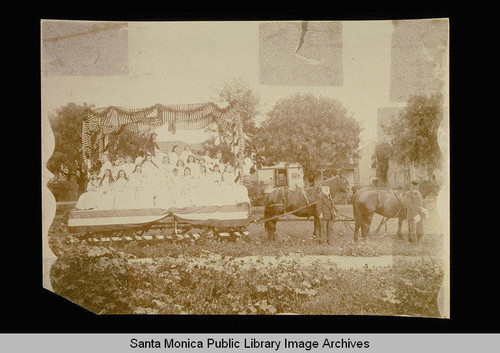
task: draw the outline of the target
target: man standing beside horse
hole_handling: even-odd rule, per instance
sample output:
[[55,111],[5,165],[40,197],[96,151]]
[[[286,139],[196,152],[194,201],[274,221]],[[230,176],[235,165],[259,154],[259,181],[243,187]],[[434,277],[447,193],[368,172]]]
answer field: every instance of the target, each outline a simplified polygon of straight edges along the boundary
[[420,193],[417,180],[413,180],[412,185],[410,189],[404,196],[404,203],[407,208],[407,215],[409,238],[410,243],[415,240],[415,230],[416,232],[417,240],[420,240],[423,234],[423,219],[426,215],[426,211],[423,204],[423,198],[421,193]]
[[330,188],[327,186],[321,186],[321,193],[318,195],[316,203],[316,210],[320,223],[320,230],[318,239],[318,243],[321,243],[323,238],[325,238],[327,244],[330,244],[330,238],[333,233],[333,223],[337,215],[338,210],[334,204],[333,198],[330,192]]

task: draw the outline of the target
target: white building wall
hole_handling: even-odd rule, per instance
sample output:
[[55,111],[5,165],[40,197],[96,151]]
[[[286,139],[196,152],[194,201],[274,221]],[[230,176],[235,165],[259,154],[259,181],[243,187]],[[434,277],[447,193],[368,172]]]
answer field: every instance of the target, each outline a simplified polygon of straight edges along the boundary
[[361,148],[359,152],[358,169],[358,180],[359,186],[371,186],[373,180],[377,178],[376,175],[376,168],[372,168],[372,157],[375,152],[376,143],[373,142]]

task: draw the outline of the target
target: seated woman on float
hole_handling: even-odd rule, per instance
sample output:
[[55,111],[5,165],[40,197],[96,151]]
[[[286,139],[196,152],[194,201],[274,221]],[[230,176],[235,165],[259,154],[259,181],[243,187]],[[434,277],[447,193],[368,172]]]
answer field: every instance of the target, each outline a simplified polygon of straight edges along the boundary
[[99,195],[98,198],[98,202],[96,208],[97,209],[109,210],[114,208],[114,197],[113,186],[114,180],[112,176],[112,172],[111,169],[106,169],[102,177],[99,182],[99,186],[98,191]]
[[77,203],[75,207],[82,210],[89,209],[93,209],[97,207],[99,196],[98,190],[99,188],[99,176],[97,172],[92,172],[90,180],[87,184],[86,191],[79,198]]

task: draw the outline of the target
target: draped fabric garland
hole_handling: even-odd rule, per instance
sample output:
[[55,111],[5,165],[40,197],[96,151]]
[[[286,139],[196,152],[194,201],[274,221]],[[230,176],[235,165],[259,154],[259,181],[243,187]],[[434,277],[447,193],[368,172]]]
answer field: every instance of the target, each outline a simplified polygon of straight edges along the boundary
[[94,109],[89,112],[83,123],[82,134],[83,156],[86,163],[91,159],[92,148],[98,148],[99,160],[103,160],[104,142],[105,136],[122,129],[142,134],[146,134],[167,123],[169,131],[175,133],[176,129],[185,130],[202,129],[213,123],[218,124],[223,130],[234,134],[238,150],[237,156],[239,167],[241,172],[244,146],[242,123],[237,107],[233,106],[222,108],[211,102],[206,103],[177,105],[163,105],[159,104],[143,109],[125,109],[113,106]]

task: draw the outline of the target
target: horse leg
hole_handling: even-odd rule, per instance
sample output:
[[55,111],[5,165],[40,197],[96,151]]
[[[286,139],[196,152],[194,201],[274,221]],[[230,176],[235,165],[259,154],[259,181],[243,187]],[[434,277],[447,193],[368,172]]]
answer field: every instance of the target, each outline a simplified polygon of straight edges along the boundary
[[275,238],[276,226],[277,220],[273,220],[265,222],[265,227],[267,232],[268,238],[269,241],[273,241],[277,238]]
[[373,214],[374,213],[368,213],[370,214],[365,214],[363,218],[361,228],[362,234],[362,238],[365,239],[369,236],[370,232],[370,227],[372,222]]
[[397,234],[399,238],[399,239],[403,239],[402,229],[403,223],[404,218],[401,216],[399,216],[398,221],[398,229]]
[[358,241],[358,237],[359,229],[361,226],[360,222],[358,218],[355,218],[355,222],[354,235],[354,241]]
[[[266,221],[264,224],[268,237],[266,238],[269,240],[274,240],[274,234],[276,227],[275,222],[273,225],[273,221]],[[273,216],[273,212],[271,211],[271,207],[268,206],[267,202],[268,202],[266,197],[266,205],[264,211],[264,217],[265,219],[270,218]]]
[[314,215],[314,219],[313,224],[314,224],[313,235],[313,239],[318,239],[319,235],[319,233],[318,235],[320,225],[319,223],[319,219],[317,215]]
[[355,222],[354,233],[354,241],[357,242],[358,240],[358,236],[360,225],[360,216],[357,211],[356,206],[355,207],[356,202],[354,199],[354,194],[353,196],[353,214]]
[[270,221],[270,227],[269,240],[274,241],[276,240],[276,235],[275,237],[276,229],[277,220],[272,220],[274,221]]

